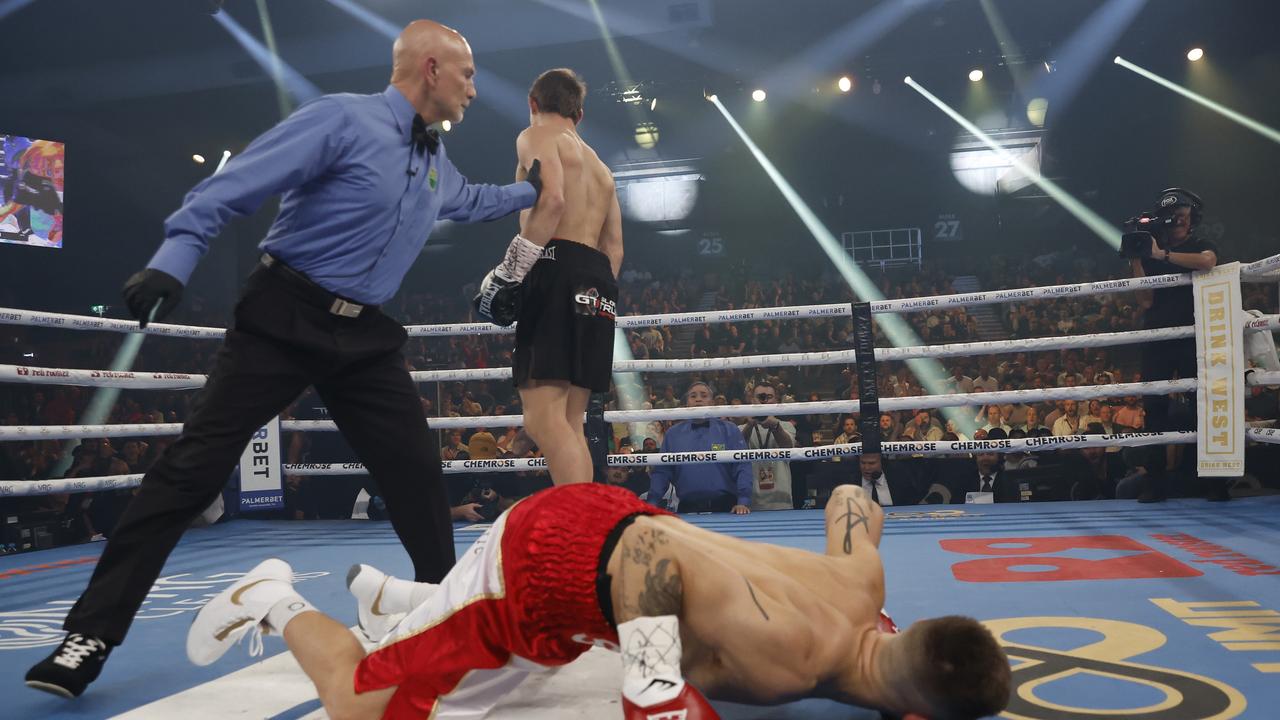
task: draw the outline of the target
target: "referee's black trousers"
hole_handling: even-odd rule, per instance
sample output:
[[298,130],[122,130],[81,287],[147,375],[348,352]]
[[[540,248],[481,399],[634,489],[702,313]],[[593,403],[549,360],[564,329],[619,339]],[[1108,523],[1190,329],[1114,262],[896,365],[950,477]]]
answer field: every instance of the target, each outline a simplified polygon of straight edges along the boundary
[[329,313],[316,285],[311,292],[286,270],[259,268],[251,275],[206,385],[199,393],[180,436],[147,473],[106,546],[88,587],[65,619],[65,630],[98,636],[110,644],[119,644],[175,545],[195,517],[222,491],[251,435],[290,404],[308,385],[314,385],[334,420],[379,487],[395,530],[413,562],[417,582],[439,582],[455,562],[452,528],[436,443],[430,441],[419,393],[408,372],[401,350],[407,336],[404,328],[375,308],[367,308],[355,319]]

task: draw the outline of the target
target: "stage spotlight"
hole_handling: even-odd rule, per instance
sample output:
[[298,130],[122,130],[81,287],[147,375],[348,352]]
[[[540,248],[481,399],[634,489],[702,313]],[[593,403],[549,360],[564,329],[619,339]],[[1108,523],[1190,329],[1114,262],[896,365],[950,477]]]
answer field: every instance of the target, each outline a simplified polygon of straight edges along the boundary
[[1193,62],[1198,61],[1202,59],[1204,55],[1203,49],[1197,47],[1190,50],[1187,54],[1187,59]]
[[451,121],[446,119],[441,122],[442,131],[446,132],[451,131],[452,125]]
[[206,162],[206,160],[204,156],[200,154],[192,154],[192,160],[198,164],[202,164]]
[[1115,63],[1179,94],[1241,125],[1262,135],[1275,142],[1280,143],[1280,131],[1255,120],[1212,100],[1190,90],[1154,73],[1117,56]]
[[767,98],[766,92],[762,89],[757,89],[752,92],[752,99],[756,102],[762,102]]
[[658,126],[654,123],[650,122],[643,122],[636,125],[634,138],[638,146],[644,149],[652,149],[658,142],[660,135]]
[[973,69],[968,75],[969,79],[973,82],[977,82],[982,80],[984,76],[984,72],[980,69]]
[[844,76],[839,79],[837,84],[840,91],[847,94],[852,88],[853,84],[851,78],[847,76]]
[[1028,120],[1036,127],[1044,127],[1048,106],[1048,99],[1041,97],[1029,101],[1026,112]]
[[652,98],[650,104],[650,108],[651,112],[656,110],[656,108],[657,100],[656,97]]

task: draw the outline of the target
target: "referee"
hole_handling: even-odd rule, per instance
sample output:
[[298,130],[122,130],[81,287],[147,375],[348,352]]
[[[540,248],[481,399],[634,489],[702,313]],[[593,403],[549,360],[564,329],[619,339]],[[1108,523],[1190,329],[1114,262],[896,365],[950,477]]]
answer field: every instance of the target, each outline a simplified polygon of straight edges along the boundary
[[27,685],[70,698],[79,696],[98,675],[112,647],[122,642],[134,616],[186,527],[222,490],[250,436],[313,384],[336,423],[378,484],[394,529],[414,562],[416,581],[439,582],[455,563],[452,529],[438,455],[402,353],[406,331],[378,308],[394,295],[438,218],[466,222],[493,220],[534,205],[541,185],[536,163],[526,181],[504,186],[467,184],[428,125],[445,120],[458,123],[476,94],[472,50],[459,32],[421,19],[407,26],[394,44],[392,82],[381,94],[326,96],[308,103],[256,140],[220,172],[197,185],[165,225],[165,240],[145,269],[130,278],[123,289],[128,308],[143,326],[171,311],[208,244],[232,215],[249,215],[272,195],[281,195],[280,209],[264,242],[262,262],[250,276],[213,369],[180,436],[145,476],[106,547],[87,588],[64,621],[68,635],[54,652],[27,672]]

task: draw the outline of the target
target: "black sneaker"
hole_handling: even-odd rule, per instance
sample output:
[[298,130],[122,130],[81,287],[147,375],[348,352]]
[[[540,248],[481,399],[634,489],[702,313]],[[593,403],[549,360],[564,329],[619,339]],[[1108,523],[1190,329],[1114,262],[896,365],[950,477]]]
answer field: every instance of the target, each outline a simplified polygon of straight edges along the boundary
[[70,699],[80,696],[90,683],[98,677],[112,648],[99,638],[71,632],[50,656],[33,666],[25,675],[25,682],[28,687],[44,691]]

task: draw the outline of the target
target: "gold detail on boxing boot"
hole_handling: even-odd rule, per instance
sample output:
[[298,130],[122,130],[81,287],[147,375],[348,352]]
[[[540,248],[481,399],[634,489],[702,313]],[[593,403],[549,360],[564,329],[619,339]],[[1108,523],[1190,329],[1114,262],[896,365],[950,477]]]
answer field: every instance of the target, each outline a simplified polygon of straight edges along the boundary
[[233,632],[244,625],[253,621],[253,618],[245,617],[240,619],[223,629],[214,634],[215,640],[223,641]]
[[387,582],[392,578],[386,577],[382,582],[371,606],[371,614],[378,616],[385,616],[386,614],[381,611],[380,604]]

